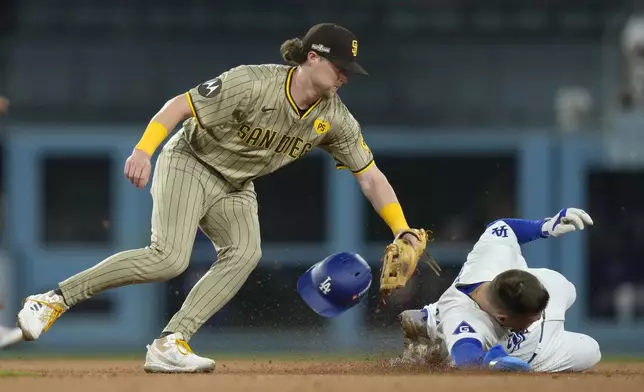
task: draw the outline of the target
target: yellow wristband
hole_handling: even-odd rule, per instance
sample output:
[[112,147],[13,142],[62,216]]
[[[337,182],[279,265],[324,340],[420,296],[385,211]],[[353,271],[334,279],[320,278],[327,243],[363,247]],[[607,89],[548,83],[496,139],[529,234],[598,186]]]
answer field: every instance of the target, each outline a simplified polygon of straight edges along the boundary
[[155,121],[151,121],[148,125],[142,137],[138,143],[135,148],[139,149],[144,151],[150,155],[152,155],[156,149],[163,141],[168,135],[168,131],[163,124]]
[[409,229],[409,227],[404,216],[401,205],[397,202],[386,204],[379,212],[380,215],[390,228],[395,236],[399,231]]

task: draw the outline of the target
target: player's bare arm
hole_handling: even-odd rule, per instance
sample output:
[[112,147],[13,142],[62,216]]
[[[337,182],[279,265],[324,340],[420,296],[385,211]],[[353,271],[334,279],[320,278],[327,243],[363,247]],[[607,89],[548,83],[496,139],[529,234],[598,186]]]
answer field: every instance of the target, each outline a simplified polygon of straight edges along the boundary
[[[380,284],[380,292],[383,298],[391,294],[394,290],[404,287],[416,270],[420,258],[425,252],[427,243],[430,239],[431,232],[420,228],[416,229],[410,228],[407,222],[400,203],[386,176],[376,167],[373,154],[363,138],[360,125],[350,113],[345,111],[345,120],[337,134],[330,140],[326,147],[333,155],[337,162],[337,168],[349,168],[354,174],[365,196],[392,231],[394,239],[385,249]],[[437,262],[429,256],[428,261],[435,273],[439,274],[440,268]]]
[[344,118],[337,133],[331,133],[328,141],[320,146],[331,153],[337,162],[336,167],[340,169],[346,168],[351,170],[360,186],[363,193],[392,231],[394,237],[401,236],[415,247],[421,242],[417,235],[411,231],[395,192],[386,177],[376,165],[372,152],[363,138],[360,125],[346,108],[342,113]]
[[152,155],[156,149],[167,137],[172,130],[182,121],[192,115],[190,104],[187,95],[183,94],[175,97],[167,101],[164,105],[152,118],[139,142],[126,162],[124,170],[125,176],[135,185],[139,188],[145,187],[149,179],[151,171],[151,164],[150,160]]
[[[365,197],[369,200],[373,207],[383,218],[392,230],[394,237],[400,233],[409,228],[394,190],[385,176],[374,163],[370,168],[363,172],[355,175],[355,177]],[[412,244],[416,244],[417,240],[415,236],[406,233],[405,238],[412,242]]]
[[[364,195],[371,203],[374,208],[391,229],[394,235],[394,240],[385,250],[380,286],[380,292],[385,296],[389,294],[394,290],[403,287],[414,272],[421,255],[425,250],[429,235],[427,231],[420,229],[411,229],[407,222],[400,203],[391,185],[385,176],[374,163],[367,169],[355,175]],[[440,267],[430,256],[429,263],[435,273],[439,275]]]

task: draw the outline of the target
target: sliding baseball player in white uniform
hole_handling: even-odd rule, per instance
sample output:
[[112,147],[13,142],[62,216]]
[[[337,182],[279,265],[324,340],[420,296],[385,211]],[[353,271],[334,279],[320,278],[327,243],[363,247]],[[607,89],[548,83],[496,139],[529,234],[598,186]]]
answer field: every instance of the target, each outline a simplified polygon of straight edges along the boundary
[[400,316],[405,338],[405,349],[402,357],[392,363],[427,362],[441,362],[459,368],[482,368],[506,371],[558,372],[565,371],[585,371],[599,362],[601,355],[598,343],[592,337],[564,330],[565,312],[575,302],[576,292],[574,285],[558,272],[547,269],[529,269],[521,251],[521,245],[542,238],[555,237],[578,230],[594,223],[585,211],[574,208],[562,209],[555,217],[537,221],[518,219],[503,219],[491,223],[474,246],[455,281],[442,295],[437,302],[426,306],[422,309],[405,311]]

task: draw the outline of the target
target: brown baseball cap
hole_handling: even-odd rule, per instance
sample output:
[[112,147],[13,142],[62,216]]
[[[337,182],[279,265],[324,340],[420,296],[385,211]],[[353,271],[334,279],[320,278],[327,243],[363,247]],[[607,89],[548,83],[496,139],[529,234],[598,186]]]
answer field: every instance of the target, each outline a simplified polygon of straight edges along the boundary
[[323,23],[312,26],[302,40],[303,44],[303,49],[307,52],[312,50],[327,59],[339,68],[349,73],[368,75],[363,67],[357,63],[358,47],[358,41],[355,35],[347,29],[336,24],[330,23]]

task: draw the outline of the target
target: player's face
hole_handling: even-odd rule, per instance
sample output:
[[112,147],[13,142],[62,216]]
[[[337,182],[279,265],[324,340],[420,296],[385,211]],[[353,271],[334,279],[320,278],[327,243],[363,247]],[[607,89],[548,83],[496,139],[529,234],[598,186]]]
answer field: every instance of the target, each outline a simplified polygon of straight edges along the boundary
[[312,84],[320,96],[323,96],[329,98],[334,96],[340,87],[348,82],[348,79],[345,73],[328,60],[316,54],[313,56],[311,78]]

